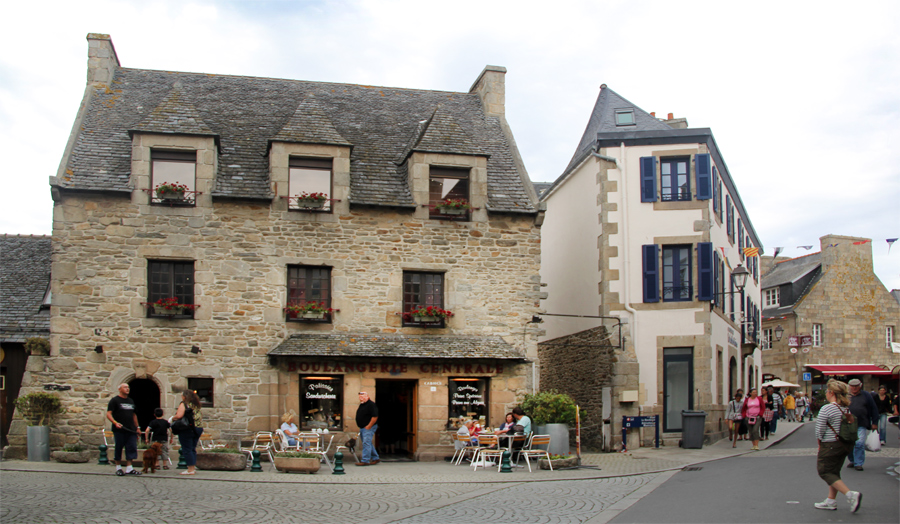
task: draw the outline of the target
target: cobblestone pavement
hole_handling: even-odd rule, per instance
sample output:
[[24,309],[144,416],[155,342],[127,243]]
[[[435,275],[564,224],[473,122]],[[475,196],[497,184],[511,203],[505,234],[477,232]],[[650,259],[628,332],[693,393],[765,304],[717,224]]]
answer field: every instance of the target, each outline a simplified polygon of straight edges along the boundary
[[136,523],[141,522],[245,522],[442,523],[483,521],[548,522],[586,522],[654,479],[655,474],[598,479],[530,483],[508,482],[501,483],[387,484],[334,484],[231,482],[153,477],[117,477],[113,475],[76,475],[61,473],[8,470],[0,476],[2,499],[0,519],[3,523],[86,522]]

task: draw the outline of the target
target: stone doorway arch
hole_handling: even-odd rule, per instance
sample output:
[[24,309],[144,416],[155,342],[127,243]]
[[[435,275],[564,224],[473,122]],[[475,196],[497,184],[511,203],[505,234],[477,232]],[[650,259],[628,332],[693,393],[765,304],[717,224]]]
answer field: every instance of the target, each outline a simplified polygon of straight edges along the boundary
[[130,397],[135,401],[135,411],[141,428],[146,428],[150,421],[155,418],[154,413],[155,409],[161,407],[161,400],[160,389],[156,382],[150,378],[134,378],[129,381],[130,391]]

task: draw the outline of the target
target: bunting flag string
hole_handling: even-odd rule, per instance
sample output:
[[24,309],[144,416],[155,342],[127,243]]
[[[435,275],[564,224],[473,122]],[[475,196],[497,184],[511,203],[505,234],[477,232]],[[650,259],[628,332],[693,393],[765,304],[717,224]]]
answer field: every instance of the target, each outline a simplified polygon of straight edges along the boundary
[[865,244],[869,242],[871,242],[871,240],[865,240],[861,241],[853,242],[853,245],[861,245]]
[[759,248],[755,247],[747,247],[743,249],[743,253],[745,257],[755,257],[759,256]]
[[782,252],[784,248],[782,247],[775,247],[774,249],[774,253],[773,258],[777,258],[780,252]]
[[[887,238],[886,240],[888,247],[887,253],[889,254],[894,243],[900,240],[900,237],[896,238]],[[783,246],[775,246],[774,251],[773,258],[777,258],[786,248]],[[857,241],[852,242],[852,245],[863,245],[873,242],[869,239]],[[816,246],[812,245],[797,245],[797,249],[811,250]],[[750,254],[748,250],[755,249],[753,248],[744,248],[743,252],[745,256],[759,256]],[[838,247],[842,243],[831,243],[824,247],[827,248]]]
[[813,247],[813,245],[807,245],[805,246],[797,246],[798,250],[800,248],[807,250],[807,251],[812,249]]
[[894,242],[895,242],[899,239],[897,238],[889,238],[891,239],[886,239],[888,246],[888,253],[890,253],[890,250]]

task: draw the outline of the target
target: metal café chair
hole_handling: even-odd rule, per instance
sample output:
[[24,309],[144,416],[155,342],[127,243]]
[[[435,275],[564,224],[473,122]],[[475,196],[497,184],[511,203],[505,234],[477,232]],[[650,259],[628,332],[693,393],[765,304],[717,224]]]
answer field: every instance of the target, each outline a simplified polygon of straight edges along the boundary
[[499,446],[499,438],[495,435],[478,435],[478,445],[476,449],[476,454],[472,461],[473,470],[476,470],[479,465],[486,468],[488,466],[487,459],[494,456],[498,461],[498,472],[500,468],[500,461],[502,454],[505,450]]
[[277,438],[276,442],[279,446],[279,451],[299,451],[299,440],[293,445],[289,443],[289,439],[284,432],[280,429],[275,431]]
[[[307,453],[309,453],[320,456],[321,461],[324,461],[331,471],[333,472],[334,468],[328,457],[328,453],[334,438],[334,434],[332,434],[328,440],[327,446],[322,446],[318,449],[314,450],[306,450]],[[323,439],[326,435],[322,435]]]
[[248,454],[248,460],[247,467],[252,466],[252,451],[257,450],[262,454],[264,453],[268,456],[273,468],[274,468],[274,454],[273,454],[275,443],[273,432],[265,432],[261,431],[256,433],[253,442],[249,448],[244,448],[239,450]]
[[545,457],[550,465],[550,470],[553,471],[548,449],[540,449],[535,446],[545,445],[549,448],[551,437],[550,435],[533,435],[527,447],[519,452],[516,463],[524,456],[530,473],[532,471],[530,463],[530,458],[538,458]]
[[298,443],[298,450],[305,451],[311,452],[318,451],[321,449],[321,439],[320,434],[313,432],[308,432],[306,433],[299,433],[296,438]]
[[215,442],[212,438],[210,434],[204,433],[200,435],[199,443],[202,450],[208,450],[218,448],[224,448],[227,446],[224,444],[219,444]]
[[463,447],[457,451],[460,451],[456,456],[456,460],[455,464],[458,466],[467,455],[472,455],[471,459],[473,462],[478,450],[478,447],[472,445],[472,437],[469,435],[464,435],[456,434],[455,436],[458,442],[463,443]]

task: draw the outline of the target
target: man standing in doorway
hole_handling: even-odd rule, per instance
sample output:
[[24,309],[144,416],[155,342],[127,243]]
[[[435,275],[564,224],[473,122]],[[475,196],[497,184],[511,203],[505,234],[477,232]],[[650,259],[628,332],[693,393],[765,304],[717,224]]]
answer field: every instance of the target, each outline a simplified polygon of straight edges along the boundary
[[375,432],[377,431],[378,409],[376,405],[369,397],[368,393],[360,391],[359,395],[360,405],[356,414],[356,421],[357,425],[360,429],[360,437],[362,441],[362,461],[355,464],[358,466],[366,466],[380,463],[380,458],[374,447],[373,443]]
[[[118,394],[109,401],[106,417],[112,424],[112,429],[115,443],[114,458],[117,476],[132,475],[142,475],[132,467],[132,461],[137,458],[137,433],[139,425],[135,410],[135,402],[129,397],[130,389],[129,385],[123,383],[118,386]],[[121,464],[121,455],[124,448],[126,468],[123,472]]]
[[850,412],[855,417],[858,424],[858,438],[849,457],[850,461],[847,467],[853,467],[858,471],[863,471],[863,465],[865,461],[865,443],[869,428],[877,431],[878,410],[873,398],[870,393],[862,389],[862,382],[858,379],[853,379],[848,382],[850,393]]

